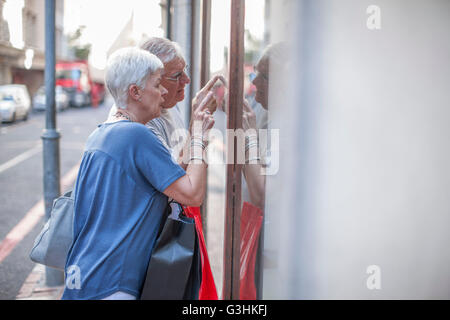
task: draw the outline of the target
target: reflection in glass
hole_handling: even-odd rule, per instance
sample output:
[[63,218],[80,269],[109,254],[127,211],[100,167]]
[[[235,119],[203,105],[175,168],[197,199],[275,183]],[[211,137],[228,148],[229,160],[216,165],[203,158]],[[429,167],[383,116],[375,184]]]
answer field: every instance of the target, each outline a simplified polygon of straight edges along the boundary
[[[289,46],[283,42],[279,42],[266,47],[254,67],[254,72],[250,73],[251,84],[254,88],[251,94],[247,96],[243,110],[243,128],[246,132],[245,161],[243,168],[243,174],[242,199],[243,203],[241,225],[241,251],[241,257],[251,248],[253,252],[253,258],[241,258],[241,277],[250,279],[255,278],[255,290],[247,290],[249,281],[241,281],[241,299],[253,299],[260,298],[261,276],[260,272],[263,244],[260,240],[262,221],[264,215],[266,198],[266,176],[276,174],[278,170],[279,151],[278,144],[278,129],[270,128],[269,109],[280,107],[284,102],[271,105],[269,97],[271,87],[275,87],[274,81],[277,77],[271,77],[271,73],[285,73],[289,62]],[[252,233],[253,238],[249,241],[245,236],[245,232]],[[246,215],[252,215],[251,220]],[[253,223],[248,225],[249,221]]]
[[[274,102],[272,91],[284,86],[275,80],[280,78],[277,74],[286,74],[286,69],[289,62],[287,44],[281,40],[269,45],[271,20],[268,14],[268,4],[276,11],[277,3],[269,1],[250,1],[246,2],[244,74],[243,82],[245,98],[243,107],[242,136],[234,127],[231,137],[237,137],[237,159],[239,164],[243,164],[242,169],[241,227],[240,235],[234,236],[234,241],[240,241],[241,254],[240,287],[240,299],[254,299],[261,298],[262,258],[262,248],[263,221],[266,199],[266,176],[277,174],[279,157],[278,152],[279,128],[270,128],[270,110],[278,112],[283,108],[284,100]],[[214,89],[218,106],[214,115],[216,122],[209,138],[208,160],[207,244],[212,268],[218,292],[222,294],[223,264],[223,251],[224,237],[224,222],[226,186],[226,171],[230,138],[227,128],[228,114],[226,99],[227,91],[219,81]],[[229,53],[229,24],[223,22],[224,13],[231,9],[220,2],[212,2],[211,23],[211,77],[220,72],[227,76]]]

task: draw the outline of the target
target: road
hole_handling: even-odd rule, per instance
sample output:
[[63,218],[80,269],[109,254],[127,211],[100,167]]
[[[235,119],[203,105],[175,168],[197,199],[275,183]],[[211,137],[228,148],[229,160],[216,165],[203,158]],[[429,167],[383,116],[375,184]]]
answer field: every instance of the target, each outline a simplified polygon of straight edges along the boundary
[[[39,232],[44,221],[42,217],[36,223],[29,219],[31,211],[43,198],[43,160],[41,137],[45,124],[45,113],[32,113],[27,121],[18,121],[12,124],[0,124],[0,299],[5,300],[15,298],[25,280],[35,265],[28,257],[35,238]],[[97,125],[105,120],[112,102],[107,102],[96,108],[88,107],[80,109],[71,108],[57,114],[57,127],[61,132],[60,149],[60,174],[62,178],[75,169],[81,159],[85,142],[90,133],[95,129]],[[61,185],[62,193],[73,185]],[[14,239],[12,247],[10,238]]]

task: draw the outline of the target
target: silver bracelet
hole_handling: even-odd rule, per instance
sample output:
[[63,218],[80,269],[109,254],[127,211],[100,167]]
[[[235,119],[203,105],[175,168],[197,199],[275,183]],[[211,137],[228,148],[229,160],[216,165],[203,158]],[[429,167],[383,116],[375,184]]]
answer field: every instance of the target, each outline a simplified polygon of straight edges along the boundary
[[258,136],[256,135],[247,135],[249,136],[245,136],[245,141],[248,142],[258,140]]
[[257,157],[253,157],[247,160],[246,163],[246,164],[250,164],[250,162],[255,161],[259,161],[261,160],[259,156],[255,156]]
[[258,143],[256,142],[253,142],[246,144],[245,149],[246,153],[251,147],[258,147]]
[[203,142],[197,141],[191,141],[191,146],[198,146],[202,147],[203,151],[206,147],[206,146]]
[[196,157],[194,156],[190,158],[190,162],[191,161],[199,160],[205,163],[206,164],[207,164],[204,158],[202,157]]
[[203,136],[196,135],[192,135],[191,138],[191,140],[201,140],[202,142],[204,141]]
[[202,137],[196,136],[191,138],[191,142],[197,141],[195,142],[203,143],[204,145],[204,141]]

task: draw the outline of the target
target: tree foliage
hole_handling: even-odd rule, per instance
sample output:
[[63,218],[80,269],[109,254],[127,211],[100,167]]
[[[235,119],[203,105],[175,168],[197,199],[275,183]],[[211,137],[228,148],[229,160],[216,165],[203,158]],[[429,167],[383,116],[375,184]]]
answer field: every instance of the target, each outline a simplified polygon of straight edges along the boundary
[[74,55],[77,59],[83,60],[87,60],[89,57],[91,50],[91,46],[93,46],[89,43],[85,43],[83,44],[81,40],[85,27],[86,26],[80,26],[76,31],[69,35],[68,39],[69,45]]

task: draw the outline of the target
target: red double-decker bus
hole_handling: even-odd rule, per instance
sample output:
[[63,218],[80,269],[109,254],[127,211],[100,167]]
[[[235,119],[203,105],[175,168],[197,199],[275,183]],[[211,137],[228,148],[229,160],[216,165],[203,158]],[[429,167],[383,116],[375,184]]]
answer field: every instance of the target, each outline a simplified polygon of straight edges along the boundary
[[94,81],[92,78],[88,62],[84,60],[80,60],[76,61],[61,61],[56,64],[56,85],[64,88],[70,96],[70,105],[74,107],[81,107],[91,105],[95,107],[103,101],[105,93],[104,83],[100,81]]

